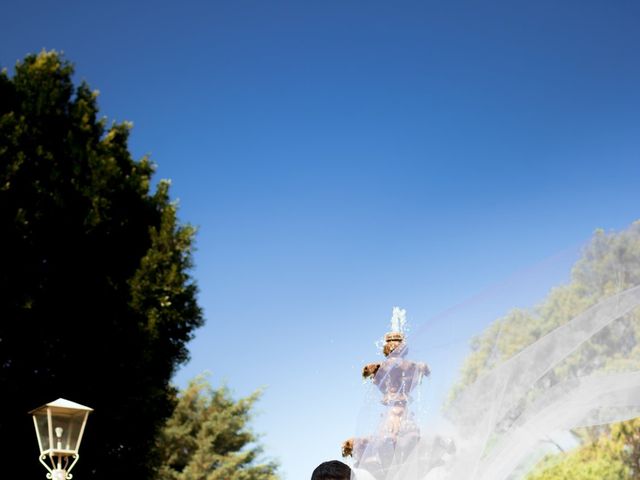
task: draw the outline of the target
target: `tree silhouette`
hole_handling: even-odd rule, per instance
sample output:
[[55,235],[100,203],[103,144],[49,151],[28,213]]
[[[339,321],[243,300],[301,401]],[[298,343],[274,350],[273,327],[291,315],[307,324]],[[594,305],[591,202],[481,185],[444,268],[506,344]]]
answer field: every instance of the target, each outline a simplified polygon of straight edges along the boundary
[[76,472],[78,478],[108,479],[119,478],[150,479],[154,468],[154,442],[159,428],[172,411],[174,394],[169,383],[176,366],[187,359],[186,343],[203,320],[196,298],[196,286],[189,274],[194,228],[178,223],[175,205],[170,201],[168,182],[160,182],[154,192],[149,189],[154,167],[147,158],[134,162],[127,146],[130,125],[126,123],[107,125],[105,119],[98,119],[96,96],[84,82],[75,88],[72,79],[73,67],[55,52],[42,52],[19,61],[11,78],[5,71],[0,74],[0,389],[3,407],[0,419],[0,448],[12,458],[3,467],[3,477],[38,478],[46,473],[37,461],[37,443],[27,411],[61,396],[96,409],[89,419]]

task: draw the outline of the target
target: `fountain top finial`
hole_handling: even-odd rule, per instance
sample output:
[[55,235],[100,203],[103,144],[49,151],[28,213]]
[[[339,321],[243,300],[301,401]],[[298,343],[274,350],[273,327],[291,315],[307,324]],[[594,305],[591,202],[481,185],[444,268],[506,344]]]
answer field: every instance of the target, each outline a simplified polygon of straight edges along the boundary
[[[383,354],[388,357],[395,349],[403,343],[405,339],[406,317],[406,310],[394,305],[392,312],[391,325],[391,331],[384,336]],[[406,347],[397,351],[401,356],[405,356],[407,352]]]

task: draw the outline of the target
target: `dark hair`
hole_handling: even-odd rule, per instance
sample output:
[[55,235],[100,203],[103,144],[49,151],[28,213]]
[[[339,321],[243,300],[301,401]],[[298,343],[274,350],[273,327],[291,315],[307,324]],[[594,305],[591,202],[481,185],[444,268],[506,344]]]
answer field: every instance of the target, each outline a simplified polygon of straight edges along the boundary
[[351,470],[349,466],[337,460],[324,462],[315,469],[312,474],[311,480],[350,480],[351,476]]

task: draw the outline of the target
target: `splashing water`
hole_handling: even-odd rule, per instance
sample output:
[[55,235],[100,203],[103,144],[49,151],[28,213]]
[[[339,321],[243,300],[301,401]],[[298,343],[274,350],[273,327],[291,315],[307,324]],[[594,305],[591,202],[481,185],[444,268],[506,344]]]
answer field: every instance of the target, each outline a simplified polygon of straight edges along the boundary
[[392,310],[391,327],[391,331],[394,332],[402,333],[405,331],[406,319],[406,310],[401,308],[395,305]]

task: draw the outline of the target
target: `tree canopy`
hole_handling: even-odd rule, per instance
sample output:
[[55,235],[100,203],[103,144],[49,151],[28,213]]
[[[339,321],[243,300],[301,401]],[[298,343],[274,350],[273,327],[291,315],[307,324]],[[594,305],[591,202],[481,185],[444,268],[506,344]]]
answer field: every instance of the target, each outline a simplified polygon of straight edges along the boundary
[[579,447],[563,455],[553,455],[546,458],[533,473],[528,476],[526,480],[606,480],[635,479],[640,478],[640,419],[614,424],[610,431],[600,434],[597,438],[589,440]]
[[[606,296],[640,284],[640,221],[636,221],[627,230],[617,233],[607,233],[598,229],[572,270],[571,281],[567,284],[554,288],[542,302],[532,309],[514,309],[505,316],[497,320],[472,342],[470,354],[463,365],[458,386],[454,389],[453,397],[459,388],[475,381],[479,375],[501,362],[511,357],[544,335],[567,322],[590,306]],[[627,336],[619,334],[616,343],[607,338],[601,347],[612,349],[608,357],[620,362],[636,362],[640,368],[640,332],[630,328]],[[566,366],[567,370],[583,368],[591,352],[584,351],[573,358],[574,362]],[[570,376],[571,372],[559,373]]]
[[154,168],[148,157],[135,161],[128,150],[129,123],[111,123],[98,117],[97,96],[85,82],[74,86],[72,65],[55,52],[43,52],[18,62],[12,77],[4,70],[0,75],[0,303],[0,390],[3,395],[3,413],[0,417],[0,446],[13,458],[2,467],[4,476],[37,478],[45,473],[37,461],[37,443],[27,411],[61,396],[94,408],[83,441],[77,475],[98,480],[124,477],[141,479],[150,478],[154,469],[151,455],[159,428],[172,411],[175,397],[169,382],[177,366],[188,358],[186,344],[204,320],[196,299],[197,287],[190,275],[194,229],[178,221],[175,204],[170,201],[168,182],[160,181],[155,189],[150,188]]
[[[463,387],[472,383],[480,376],[501,362],[510,358],[546,334],[569,321],[602,299],[612,294],[640,284],[640,220],[623,231],[610,234],[598,229],[572,270],[571,281],[567,284],[554,288],[543,301],[532,309],[515,309],[496,321],[472,342],[470,354],[463,365],[459,381],[450,394],[454,400]],[[574,432],[582,445],[569,453],[548,457],[531,478],[532,480],[593,479],[624,479],[639,478],[640,451],[637,440],[640,436],[640,424],[637,420],[621,423],[612,428],[602,427],[583,432]],[[601,332],[574,352],[568,359],[547,373],[539,383],[541,388],[564,379],[579,377],[600,370],[637,370],[640,366],[640,325],[638,312],[632,312]]]
[[156,480],[276,480],[276,464],[272,462],[258,463],[262,449],[255,443],[257,438],[247,427],[250,417],[250,412],[255,402],[260,397],[258,392],[234,402],[225,386],[214,390],[203,376],[192,381],[179,397],[173,414],[167,421],[158,438],[158,450],[160,466]]

